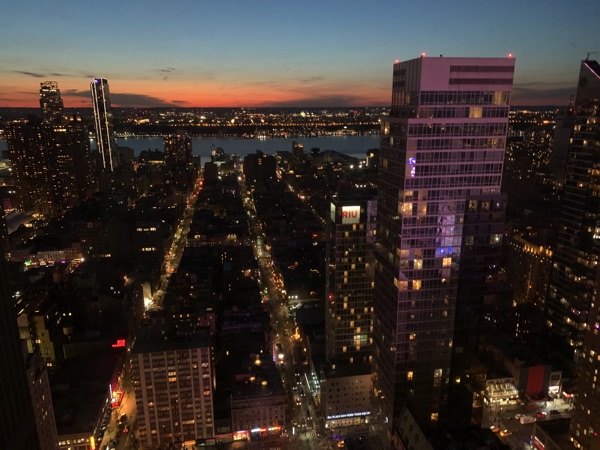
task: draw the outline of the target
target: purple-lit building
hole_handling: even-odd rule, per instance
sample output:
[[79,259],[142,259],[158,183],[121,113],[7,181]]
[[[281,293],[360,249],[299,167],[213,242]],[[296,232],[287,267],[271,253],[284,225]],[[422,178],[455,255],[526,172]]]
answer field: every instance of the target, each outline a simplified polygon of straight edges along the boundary
[[[391,115],[382,119],[381,147],[379,164],[377,232],[374,303],[374,382],[383,422],[397,429],[394,423],[406,405],[423,428],[431,428],[447,408],[450,382],[460,383],[460,377],[451,372],[454,356],[460,357],[476,343],[466,339],[464,330],[456,328],[457,311],[470,311],[475,322],[485,299],[467,291],[462,304],[459,289],[461,279],[472,280],[472,274],[464,274],[462,252],[467,254],[469,271],[480,269],[488,275],[490,268],[475,264],[476,252],[466,251],[470,247],[499,247],[502,240],[502,232],[476,229],[477,216],[487,224],[496,210],[504,219],[500,190],[515,60],[511,58],[431,58],[424,55],[420,58],[394,64]],[[486,248],[485,255],[495,258],[495,250]],[[472,233],[466,236],[466,221]]]

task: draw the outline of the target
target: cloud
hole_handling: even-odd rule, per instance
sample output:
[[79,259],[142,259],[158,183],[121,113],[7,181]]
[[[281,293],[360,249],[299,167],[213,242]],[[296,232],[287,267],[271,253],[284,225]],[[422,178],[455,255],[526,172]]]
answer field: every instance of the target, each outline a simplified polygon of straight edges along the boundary
[[90,94],[91,95],[89,90],[88,90],[66,89],[65,90],[61,90],[61,96],[64,97],[90,97]]
[[566,83],[545,83],[528,82],[517,84],[513,86],[511,103],[518,105],[567,105],[571,95],[576,93],[576,87],[566,85]]
[[47,76],[43,74],[32,72],[26,71],[12,70],[11,73],[15,73],[32,77],[37,78],[46,78]]
[[324,77],[320,76],[315,76],[304,79],[299,79],[299,81],[303,83],[307,83],[324,80]]
[[[174,106],[177,102],[176,101],[170,102],[157,97],[142,94],[126,93],[116,93],[112,92],[110,94],[112,106],[121,107],[145,107]],[[85,90],[68,89],[60,92],[64,98],[65,97],[90,98],[90,90]]]
[[164,100],[156,97],[141,94],[123,93],[111,93],[111,101],[113,106],[122,107],[148,107],[169,106],[173,106],[173,103]]

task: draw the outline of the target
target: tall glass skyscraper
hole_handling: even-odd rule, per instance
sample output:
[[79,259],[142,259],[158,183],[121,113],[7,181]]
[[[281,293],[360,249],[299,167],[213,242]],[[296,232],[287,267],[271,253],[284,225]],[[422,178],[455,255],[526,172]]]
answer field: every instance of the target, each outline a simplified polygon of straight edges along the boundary
[[90,86],[94,115],[97,149],[100,155],[102,167],[105,170],[112,172],[116,166],[115,155],[116,146],[114,138],[112,119],[112,113],[110,95],[108,81],[103,78],[94,78]]
[[546,328],[559,346],[564,345],[577,361],[583,342],[594,289],[600,252],[600,102],[600,63],[590,60],[584,60],[581,65],[574,111],[574,120],[569,149],[569,156],[560,207],[559,226],[557,232],[557,240],[546,305]]
[[592,60],[584,60],[581,65],[574,113],[575,117],[564,189],[555,257],[547,306],[547,324],[554,333],[564,339],[572,346],[579,361],[575,392],[575,401],[570,425],[572,442],[575,448],[588,450],[600,448],[600,386],[597,378],[600,365],[600,273],[597,268],[600,251],[600,199],[598,195],[600,188],[600,64]]
[[[455,343],[456,312],[467,308],[460,308],[459,286],[464,275],[462,251],[465,246],[477,246],[487,239],[487,245],[500,246],[503,235],[490,229],[474,231],[479,216],[488,223],[496,209],[502,214],[500,190],[515,60],[511,58],[422,58],[395,63],[393,73],[392,105],[390,117],[383,118],[379,167],[377,232],[374,303],[374,362],[375,390],[383,420],[391,425],[406,405],[423,427],[427,428],[436,422],[447,406],[453,353],[460,354],[467,342]],[[469,270],[478,270],[473,258],[469,257]],[[465,301],[475,304],[475,297],[469,293]],[[465,221],[470,234],[465,236]]]

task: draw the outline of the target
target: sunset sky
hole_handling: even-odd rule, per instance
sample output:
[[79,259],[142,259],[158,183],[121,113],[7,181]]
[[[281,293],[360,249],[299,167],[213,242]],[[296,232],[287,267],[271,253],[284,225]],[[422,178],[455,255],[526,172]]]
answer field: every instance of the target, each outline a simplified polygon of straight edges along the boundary
[[100,1],[28,1],[4,1],[0,7],[0,107],[39,107],[39,82],[46,80],[58,81],[66,107],[91,106],[89,86],[92,76],[108,78],[114,106],[194,106],[198,107],[241,106],[339,106],[390,105],[393,61],[417,58],[423,51],[432,56],[505,56],[512,52],[516,58],[513,105],[565,105],[574,91],[581,61],[591,51],[591,59],[600,59],[600,0],[556,1],[432,0],[330,1],[242,0]]

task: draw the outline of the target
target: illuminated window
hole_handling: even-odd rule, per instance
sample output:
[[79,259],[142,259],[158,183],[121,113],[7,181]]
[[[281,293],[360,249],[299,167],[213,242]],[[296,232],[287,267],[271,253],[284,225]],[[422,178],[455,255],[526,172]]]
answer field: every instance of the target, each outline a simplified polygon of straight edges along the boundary
[[407,380],[413,380],[413,371],[408,371],[407,374]]

